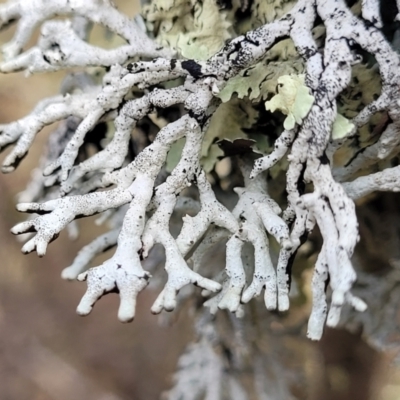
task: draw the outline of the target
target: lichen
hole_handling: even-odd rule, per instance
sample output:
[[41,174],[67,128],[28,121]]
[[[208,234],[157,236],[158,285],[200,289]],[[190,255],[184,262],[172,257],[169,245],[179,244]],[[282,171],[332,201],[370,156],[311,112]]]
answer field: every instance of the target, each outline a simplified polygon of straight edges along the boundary
[[[144,32],[138,19],[133,20],[118,11],[109,0],[54,0],[50,5],[43,0],[17,0],[0,6],[0,25],[19,21],[14,37],[3,48],[4,60],[0,66],[2,72],[24,70],[28,73],[94,66],[105,69],[99,84],[88,78],[74,79],[72,85],[65,84],[61,94],[41,101],[27,117],[1,126],[0,148],[13,147],[3,162],[2,172],[12,172],[26,155],[41,128],[59,121],[70,121],[54,134],[33,183],[21,196],[29,201],[18,204],[18,211],[39,214],[11,229],[14,234],[35,233],[22,248],[24,253],[35,251],[43,257],[50,242],[76,219],[100,213],[110,222],[110,232],[84,249],[63,276],[87,281],[88,288],[76,311],[83,316],[90,313],[94,305],[105,293],[120,292],[119,320],[126,323],[134,319],[137,297],[157,271],[147,271],[142,264],[157,243],[164,247],[167,279],[152,308],[152,312],[171,311],[179,305],[178,291],[190,285],[200,286],[208,298],[204,304],[213,313],[222,308],[243,317],[247,303],[262,293],[267,310],[288,311],[291,261],[309,233],[318,225],[323,241],[315,262],[312,289],[313,300],[307,335],[314,340],[320,339],[325,325],[337,326],[344,306],[365,312],[366,304],[351,291],[357,276],[351,261],[359,236],[354,199],[377,190],[398,191],[399,176],[397,166],[354,180],[365,168],[376,167],[399,153],[399,57],[379,29],[376,3],[363,4],[362,13],[371,23],[365,24],[342,1],[318,0],[233,2],[230,10],[228,2],[154,1],[143,10],[149,33]],[[210,181],[217,160],[223,156],[232,157],[237,202],[229,210],[216,195]],[[200,208],[195,216],[183,216],[177,236],[170,233],[170,220],[190,186],[197,187]],[[111,51],[88,44],[89,21],[103,25],[127,41]],[[226,265],[222,274],[214,270],[203,273],[200,266],[203,256],[214,244],[226,239]],[[281,189],[286,199],[273,199],[267,183],[268,176],[278,179],[280,169],[287,175]],[[89,268],[93,257],[108,246],[116,245],[116,253],[101,265]],[[332,161],[342,146],[355,147],[354,153],[339,167]],[[373,56],[374,69],[357,67],[363,60],[356,50],[360,47]],[[238,36],[235,21],[241,18],[241,30],[250,14],[256,27]],[[38,45],[24,51],[35,27],[43,23]],[[279,245],[277,261],[273,263],[269,245],[271,235]],[[82,151],[93,134],[96,153]],[[105,142],[104,127],[112,123],[114,132]],[[354,144],[364,134],[367,149]],[[50,20],[57,16],[74,17],[70,20]],[[379,73],[382,84],[375,83]]]

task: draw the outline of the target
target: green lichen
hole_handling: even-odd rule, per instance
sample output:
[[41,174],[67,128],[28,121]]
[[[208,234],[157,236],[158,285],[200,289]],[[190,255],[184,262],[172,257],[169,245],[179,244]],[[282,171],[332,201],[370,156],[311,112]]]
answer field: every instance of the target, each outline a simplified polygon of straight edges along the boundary
[[259,25],[271,22],[279,18],[286,13],[289,12],[296,2],[295,0],[253,0],[251,8],[252,16],[252,20],[259,24]]
[[223,150],[214,147],[211,152],[212,145],[222,139],[232,141],[243,138],[248,138],[243,129],[247,129],[251,128],[258,118],[258,112],[254,109],[249,101],[241,101],[238,99],[233,99],[228,103],[223,103],[217,110],[211,119],[210,124],[202,144],[201,162],[205,165],[207,165],[209,171],[213,168],[219,157],[223,156]]
[[346,118],[340,114],[338,112],[337,114],[332,128],[332,132],[331,137],[335,140],[344,138],[354,131],[355,127],[355,125]]
[[144,8],[143,13],[146,19],[148,25],[148,29],[155,33],[157,41],[164,45],[172,47],[178,50],[186,58],[201,60],[206,60],[218,51],[224,45],[225,41],[233,36],[234,32],[232,26],[232,21],[228,20],[226,12],[221,11],[216,1],[212,0],[205,0],[201,2],[192,0],[188,1],[180,0],[156,0]]
[[278,78],[278,83],[277,87],[278,92],[271,100],[266,102],[265,105],[266,109],[272,112],[278,110],[288,117],[284,120],[284,128],[288,130],[293,129],[296,123],[299,125],[309,112],[314,101],[314,97],[310,93],[309,89],[304,82],[304,75],[285,75]]
[[259,100],[262,98],[267,98],[269,94],[275,93],[276,86],[278,82],[279,77],[283,75],[298,74],[304,70],[303,64],[301,60],[294,60],[279,62],[269,62],[264,60],[247,69],[235,77],[229,80],[224,88],[219,94],[219,98],[224,102],[229,101],[236,92],[238,98],[242,99],[248,96],[250,100]]

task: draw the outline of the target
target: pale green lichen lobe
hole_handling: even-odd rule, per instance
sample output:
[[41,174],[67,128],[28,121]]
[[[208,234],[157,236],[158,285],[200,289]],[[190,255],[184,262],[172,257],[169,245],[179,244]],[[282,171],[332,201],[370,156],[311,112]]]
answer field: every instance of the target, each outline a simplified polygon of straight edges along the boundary
[[304,75],[285,75],[278,78],[278,83],[277,88],[278,92],[271,100],[266,102],[265,105],[266,109],[272,112],[278,110],[287,116],[284,122],[284,128],[287,130],[293,129],[296,123],[301,124],[302,120],[306,117],[314,102],[314,97],[309,93],[309,89],[304,82]]

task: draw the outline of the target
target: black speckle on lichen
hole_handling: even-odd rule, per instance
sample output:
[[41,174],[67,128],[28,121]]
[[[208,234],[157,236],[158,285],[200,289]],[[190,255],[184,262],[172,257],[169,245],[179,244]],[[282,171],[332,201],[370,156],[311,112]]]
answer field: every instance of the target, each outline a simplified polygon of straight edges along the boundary
[[328,158],[325,152],[324,152],[322,156],[320,157],[319,158],[320,161],[322,165],[325,165],[330,163]]
[[183,68],[189,72],[189,74],[195,78],[200,78],[202,75],[201,69],[201,65],[196,62],[197,61],[191,60],[187,60],[182,62],[182,68]]

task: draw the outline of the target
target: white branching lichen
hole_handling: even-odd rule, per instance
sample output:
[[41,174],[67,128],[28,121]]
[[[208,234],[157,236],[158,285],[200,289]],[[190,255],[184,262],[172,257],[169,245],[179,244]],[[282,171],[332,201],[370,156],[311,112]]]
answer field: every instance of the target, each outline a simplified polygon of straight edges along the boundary
[[[77,218],[103,213],[111,229],[83,248],[71,265],[62,272],[63,279],[87,280],[88,288],[76,311],[81,315],[88,315],[96,302],[106,293],[117,292],[120,297],[119,320],[129,323],[134,317],[137,296],[147,285],[152,275],[141,266],[155,244],[161,244],[165,248],[167,282],[152,307],[153,314],[173,310],[177,304],[177,293],[187,285],[194,284],[202,288],[211,314],[222,308],[242,317],[247,303],[264,292],[264,302],[268,310],[288,311],[292,261],[297,251],[317,224],[323,240],[315,266],[312,281],[313,305],[306,335],[315,341],[322,336],[324,324],[337,327],[343,306],[347,304],[359,311],[366,310],[366,304],[351,292],[356,276],[351,261],[359,236],[354,200],[376,191],[400,191],[400,174],[398,165],[360,178],[359,174],[398,154],[400,149],[399,123],[400,64],[398,55],[380,30],[382,26],[378,0],[362,0],[360,16],[356,16],[342,0],[301,0],[285,3],[273,18],[260,4],[251,10],[263,24],[240,35],[227,21],[235,15],[232,11],[218,11],[217,2],[210,1],[209,13],[223,34],[223,40],[209,39],[211,26],[201,24],[200,6],[193,3],[166,2],[165,17],[155,1],[144,10],[156,39],[151,39],[136,22],[118,11],[109,0],[17,0],[0,6],[1,27],[17,20],[17,30],[12,40],[3,46],[2,72],[25,71],[29,73],[93,66],[106,68],[98,85],[88,74],[70,73],[60,94],[41,101],[29,115],[15,122],[1,126],[0,147],[14,146],[3,162],[2,171],[8,173],[17,167],[44,126],[63,120],[49,140],[49,146],[27,189],[21,195],[17,210],[40,215],[12,227],[13,234],[36,233],[21,249],[25,254],[34,251],[43,256],[49,243]],[[238,101],[248,96],[255,104],[268,97],[267,110],[253,109],[254,121],[263,113],[275,124],[275,131],[252,136],[247,125],[242,139],[228,140],[214,132],[212,137],[207,136],[211,119],[220,105],[235,97]],[[240,155],[236,166],[242,173],[242,187],[237,187],[238,202],[231,210],[220,202],[202,163],[202,143],[215,143],[228,155]],[[358,48],[374,56],[381,79],[381,93],[369,104],[357,103],[358,113],[350,115],[339,107],[338,98],[351,82],[353,66],[362,62]],[[359,135],[359,131],[377,112],[387,116],[379,138],[363,149],[358,149],[345,163],[335,164],[333,156]],[[104,50],[87,42],[92,23],[102,24],[127,42],[112,50]],[[203,276],[201,259],[211,246],[226,239],[226,266],[224,271],[209,271]],[[170,221],[174,212],[185,207],[186,195],[190,186],[198,188],[198,203],[188,200],[199,211],[193,216],[185,215],[180,232],[175,238],[170,231]],[[278,165],[286,171],[286,200],[273,199],[267,184],[268,173]],[[189,351],[199,352],[221,377],[224,369],[215,354],[201,341]],[[165,170],[168,151],[180,140],[185,141],[180,158],[169,174]],[[188,8],[194,11],[188,24],[199,30],[181,38],[177,30],[184,23],[175,19]],[[216,45],[216,53],[203,60],[186,59],[181,56],[194,53],[196,33],[202,39],[196,44],[203,55]],[[88,268],[95,256],[116,245],[116,253],[101,265]],[[271,61],[272,74],[263,59],[272,51],[282,54],[286,67],[278,68],[279,60]],[[43,23],[38,44],[28,51],[24,49],[34,29]],[[142,130],[144,119],[154,128],[157,120],[159,130],[151,134]],[[269,134],[277,140],[265,146],[263,155],[252,147],[262,148],[261,137],[270,141]],[[270,241],[279,245],[277,262],[274,266]],[[96,154],[85,153],[85,146],[92,141],[96,146]],[[268,79],[278,85],[278,92],[272,97]],[[205,377],[198,390],[206,393],[210,384]],[[249,2],[235,2],[235,8],[246,9]],[[106,137],[101,131],[101,126],[115,131]],[[325,31],[314,28],[316,21],[322,21]],[[178,110],[176,117],[165,117],[171,109]],[[72,18],[63,21],[50,19],[60,15]],[[132,133],[143,134],[141,146]],[[175,48],[161,47],[156,40],[169,44]],[[154,114],[163,112],[165,124]],[[176,388],[169,398],[180,398]],[[157,24],[164,28],[157,39]],[[183,40],[186,47],[178,54]]]

